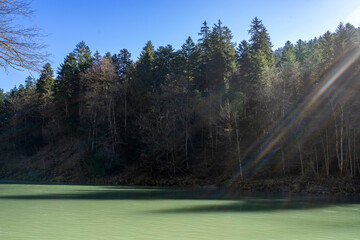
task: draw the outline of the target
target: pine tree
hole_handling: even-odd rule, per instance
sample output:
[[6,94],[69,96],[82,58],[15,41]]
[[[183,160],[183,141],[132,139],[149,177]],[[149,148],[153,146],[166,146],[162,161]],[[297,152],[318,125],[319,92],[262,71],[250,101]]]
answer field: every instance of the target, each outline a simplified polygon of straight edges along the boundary
[[92,59],[92,57],[91,52],[89,48],[85,43],[86,42],[82,41],[81,42],[77,44],[75,49],[74,50],[74,56],[75,56],[78,67],[78,71],[80,72],[84,72],[85,71],[91,67]]
[[247,79],[249,79],[249,75],[250,73],[249,71],[251,62],[250,47],[249,43],[247,41],[243,40],[238,46],[236,50],[236,55],[237,59],[236,60],[238,71],[238,76],[234,76],[231,80],[232,80],[230,84],[232,89],[235,90],[240,90],[240,89],[244,90],[244,88],[245,84],[241,84]]
[[236,63],[236,55],[235,48],[232,42],[232,35],[229,29],[225,25],[224,27],[219,19],[218,24],[215,24],[210,35],[210,48],[209,71],[209,85],[210,91],[219,91],[223,89],[228,83],[230,77],[235,69]]
[[70,53],[64,60],[64,63],[61,64],[59,68],[57,73],[58,75],[56,81],[57,92],[63,96],[63,97],[70,98],[75,94],[75,90],[76,80],[78,74],[77,65],[76,59],[74,53]]
[[54,82],[53,71],[50,64],[48,63],[44,65],[39,78],[36,83],[36,87],[37,101],[36,107],[38,112],[38,115],[41,120],[41,136],[45,138],[45,127],[48,121],[53,117],[52,104],[53,99],[54,95]]
[[299,39],[296,44],[294,48],[296,58],[296,62],[297,60],[302,66],[305,62],[305,60],[308,54],[308,47],[306,43],[300,39]]
[[128,111],[129,91],[129,87],[133,78],[134,67],[134,63],[131,59],[131,53],[126,49],[121,49],[120,53],[112,55],[112,60],[116,70],[118,76],[121,82],[118,91],[118,102],[116,103],[119,109],[119,112],[123,112],[123,122],[125,137],[127,137],[128,121],[129,109]]
[[96,50],[92,60],[93,63],[98,64],[102,59],[102,57],[99,51],[97,50]]
[[164,46],[166,47],[161,46],[155,51],[154,68],[154,76],[155,86],[158,90],[160,86],[162,84],[163,84],[167,75],[173,72],[175,57],[175,53],[173,47],[170,45]]
[[272,45],[270,41],[270,37],[268,33],[267,34],[267,30],[263,24],[262,21],[256,17],[252,20],[252,24],[250,30],[248,31],[251,36],[250,41],[252,54],[256,54],[260,52],[261,51],[265,58],[268,66],[272,66],[274,63],[274,55],[272,50],[271,49]]
[[183,73],[186,78],[187,82],[188,89],[190,89],[191,84],[193,89],[194,85],[194,79],[199,66],[199,52],[197,47],[191,38],[192,37],[188,37],[186,41],[182,46],[181,51],[180,49],[180,54],[182,65]]
[[149,40],[141,53],[140,57],[136,64],[136,73],[137,87],[138,87],[140,91],[144,93],[149,91],[153,91],[155,87],[154,70],[155,53],[154,48],[151,42]]
[[122,79],[126,76],[128,75],[130,69],[133,64],[133,62],[131,59],[131,53],[126,49],[122,49],[119,54],[114,54],[112,57],[112,61],[113,61],[118,73],[119,77]]
[[54,89],[54,82],[53,71],[50,64],[48,63],[44,65],[39,78],[36,84],[36,91],[38,94],[40,98],[42,98],[46,96],[48,97],[51,96]]
[[209,94],[209,76],[208,69],[209,71],[210,51],[210,34],[211,32],[209,27],[208,26],[206,21],[204,21],[200,31],[198,34],[202,38],[199,38],[198,43],[200,56],[200,60],[199,65],[197,77],[195,78],[195,82],[196,88],[200,93],[204,95]]
[[74,101],[76,101],[75,97],[77,96],[79,88],[78,67],[76,59],[74,53],[70,53],[64,60],[64,63],[61,64],[58,70],[58,75],[56,79],[55,89],[56,101],[60,112],[65,111],[65,118],[67,119],[74,114]]
[[270,38],[265,27],[262,23],[262,21],[257,18],[254,18],[249,33],[251,36],[249,46],[246,50],[249,49],[249,55],[243,54],[244,58],[245,57],[249,59],[239,59],[240,63],[241,61],[245,62],[249,60],[248,65],[247,63],[248,68],[244,69],[243,68],[244,72],[240,71],[246,78],[241,80],[248,86],[248,94],[250,98],[256,98],[256,93],[257,89],[261,89],[264,85],[262,75],[266,70],[274,65],[274,55],[271,46]]
[[33,77],[29,76],[25,79],[25,85],[26,89],[30,89],[35,87],[35,81]]
[[320,51],[322,67],[325,68],[326,68],[334,61],[335,55],[335,48],[334,50],[335,45],[333,33],[332,35],[329,30],[319,39],[319,51]]
[[294,46],[293,45],[290,41],[288,41],[286,42],[281,55],[281,60],[280,60],[282,64],[287,63],[291,64],[295,63],[296,59],[296,55]]
[[0,130],[2,126],[5,120],[4,118],[3,120],[3,114],[4,114],[6,109],[5,102],[5,98],[3,89],[0,88]]
[[106,52],[104,56],[104,58],[108,59],[110,62],[113,62],[111,53],[110,52]]

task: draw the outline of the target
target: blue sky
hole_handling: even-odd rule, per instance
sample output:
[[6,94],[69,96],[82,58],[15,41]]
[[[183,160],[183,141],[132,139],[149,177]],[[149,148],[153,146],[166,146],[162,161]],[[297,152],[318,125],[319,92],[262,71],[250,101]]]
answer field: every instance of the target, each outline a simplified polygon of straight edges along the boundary
[[[212,26],[219,18],[233,32],[235,42],[249,39],[248,30],[252,19],[256,16],[263,21],[270,35],[274,50],[283,46],[287,39],[294,43],[299,39],[308,40],[321,35],[328,30],[334,31],[340,22],[349,22],[358,27],[360,26],[360,0],[304,0],[300,1],[280,0],[251,0],[183,0],[179,1],[167,0],[61,0],[32,0],[31,5],[35,12],[33,17],[27,20],[27,24],[32,24],[42,29],[45,35],[44,41],[48,46],[47,51],[51,54],[50,61],[54,69],[58,68],[67,54],[73,50],[78,42],[84,40],[93,52],[97,50],[104,55],[108,50],[112,53],[118,53],[121,49],[126,48],[130,51],[134,60],[138,59],[139,54],[147,41],[151,40],[156,48],[163,45],[171,44],[174,48],[179,49],[189,35],[196,41],[203,21],[205,20]],[[0,88],[8,91],[16,85],[22,84],[29,73],[10,70],[6,73],[0,68]]]

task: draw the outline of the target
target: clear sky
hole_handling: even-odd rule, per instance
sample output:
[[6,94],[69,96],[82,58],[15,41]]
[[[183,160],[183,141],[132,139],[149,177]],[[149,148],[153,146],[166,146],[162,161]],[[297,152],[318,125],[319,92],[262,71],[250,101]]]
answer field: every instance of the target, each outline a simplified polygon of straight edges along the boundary
[[[299,1],[283,0],[177,0],[40,0],[32,0],[31,5],[35,12],[33,17],[29,21],[43,30],[46,35],[44,41],[48,46],[47,50],[51,55],[49,59],[55,71],[63,61],[66,55],[73,50],[78,42],[84,40],[94,53],[98,49],[102,55],[108,51],[112,53],[118,53],[120,49],[127,48],[131,53],[134,60],[138,59],[140,53],[146,42],[150,39],[156,48],[163,45],[171,44],[174,48],[179,49],[189,35],[194,41],[198,39],[198,33],[204,19],[212,26],[219,19],[232,31],[235,43],[249,39],[248,30],[252,19],[256,16],[263,21],[270,35],[274,50],[284,45],[287,39],[294,43],[299,39],[308,40],[323,34],[328,30],[334,31],[340,22],[349,22],[358,27],[360,26],[360,0],[305,0]],[[6,74],[3,69],[0,69],[0,88],[8,91],[16,85],[22,84],[29,74],[26,70],[22,72],[11,70]]]

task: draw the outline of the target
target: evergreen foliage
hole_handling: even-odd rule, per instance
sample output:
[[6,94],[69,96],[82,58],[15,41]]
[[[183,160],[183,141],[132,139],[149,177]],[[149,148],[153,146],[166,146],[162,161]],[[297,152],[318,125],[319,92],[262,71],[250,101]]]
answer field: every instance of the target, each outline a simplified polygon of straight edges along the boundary
[[150,177],[169,177],[194,176],[198,178],[222,181],[237,177],[243,178],[270,177],[277,175],[329,176],[336,175],[355,177],[360,175],[360,151],[356,141],[360,128],[357,115],[360,104],[360,99],[358,94],[360,73],[360,30],[349,24],[340,24],[334,33],[327,32],[319,38],[306,41],[299,40],[294,44],[288,41],[274,53],[268,32],[261,20],[255,17],[250,24],[249,41],[244,40],[236,48],[231,31],[219,21],[210,28],[205,20],[201,27],[197,44],[189,36],[178,51],[170,45],[162,46],[155,49],[151,41],[147,42],[137,61],[133,61],[129,52],[124,48],[117,54],[106,53],[103,58],[97,50],[93,55],[84,41],[80,42],[59,67],[55,79],[50,64],[44,66],[38,79],[27,78],[25,86],[16,87],[8,93],[0,92],[0,145],[4,152],[34,155],[46,145],[61,145],[65,141],[77,146],[83,157],[79,160],[79,171],[94,175],[110,175],[125,172],[146,174]]

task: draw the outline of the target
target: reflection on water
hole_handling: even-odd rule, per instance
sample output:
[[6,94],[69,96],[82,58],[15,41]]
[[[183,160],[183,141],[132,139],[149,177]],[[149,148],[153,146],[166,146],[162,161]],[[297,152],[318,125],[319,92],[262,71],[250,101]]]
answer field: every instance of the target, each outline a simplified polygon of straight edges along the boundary
[[38,240],[47,239],[163,239],[270,239],[360,239],[360,202],[358,198],[326,197],[313,197],[304,195],[254,194],[244,193],[233,190],[219,190],[202,188],[187,190],[160,188],[99,186],[43,185],[0,184],[0,239],[34,239]]

